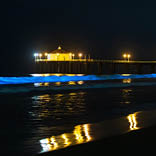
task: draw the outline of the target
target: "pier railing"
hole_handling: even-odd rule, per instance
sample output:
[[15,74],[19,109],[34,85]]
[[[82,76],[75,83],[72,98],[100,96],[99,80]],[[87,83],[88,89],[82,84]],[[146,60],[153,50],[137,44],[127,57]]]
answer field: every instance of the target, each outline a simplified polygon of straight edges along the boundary
[[130,73],[128,74],[135,73],[139,74],[150,73],[156,73],[156,68],[155,70],[156,62],[156,61],[137,61],[117,60],[105,60],[87,59],[73,59],[75,60],[65,61],[47,61],[41,60],[35,61],[35,72],[38,73],[71,73],[76,74],[74,73],[89,74],[103,74]]

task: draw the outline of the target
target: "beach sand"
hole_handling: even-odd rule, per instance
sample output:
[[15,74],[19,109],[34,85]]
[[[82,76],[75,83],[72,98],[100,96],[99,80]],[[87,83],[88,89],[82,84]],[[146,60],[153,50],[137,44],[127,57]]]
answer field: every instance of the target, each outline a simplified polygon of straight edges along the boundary
[[156,125],[151,127],[150,127],[132,131],[124,134],[107,138],[102,139],[100,140],[87,143],[79,145],[73,146],[58,150],[50,152],[40,154],[37,156],[48,156],[67,155],[89,155],[93,154],[104,155],[129,155],[140,155],[142,154],[155,155],[156,149]]

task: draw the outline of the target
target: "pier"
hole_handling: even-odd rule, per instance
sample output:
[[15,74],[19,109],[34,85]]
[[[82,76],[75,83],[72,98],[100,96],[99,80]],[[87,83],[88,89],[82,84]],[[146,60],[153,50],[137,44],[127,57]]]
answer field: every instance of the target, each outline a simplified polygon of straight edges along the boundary
[[156,61],[137,61],[117,60],[103,60],[85,59],[74,59],[76,60],[66,61],[35,61],[34,68],[34,72],[37,73],[59,73],[78,74],[122,74],[141,74],[152,73],[156,73],[156,68],[155,70],[156,65]]

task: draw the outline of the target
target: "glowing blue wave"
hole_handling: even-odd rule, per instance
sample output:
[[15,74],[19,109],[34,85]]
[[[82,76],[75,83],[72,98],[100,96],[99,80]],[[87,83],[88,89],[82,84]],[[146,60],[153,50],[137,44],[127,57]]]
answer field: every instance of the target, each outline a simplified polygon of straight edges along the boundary
[[32,83],[36,83],[53,82],[61,82],[78,81],[84,81],[107,80],[124,79],[132,79],[149,78],[156,78],[156,74],[146,74],[142,75],[132,74],[125,74],[119,75],[121,74],[118,74],[114,75],[81,75],[60,75],[42,76],[38,76],[40,75],[29,77],[0,77],[0,84],[19,84]]

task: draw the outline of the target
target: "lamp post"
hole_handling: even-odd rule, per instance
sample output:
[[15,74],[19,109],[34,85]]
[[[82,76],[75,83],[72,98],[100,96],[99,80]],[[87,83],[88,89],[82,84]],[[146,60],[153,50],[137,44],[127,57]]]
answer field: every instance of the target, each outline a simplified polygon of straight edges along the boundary
[[82,57],[82,53],[79,53],[80,54],[78,54],[80,61]]
[[131,56],[130,54],[127,54],[128,61],[128,63]]
[[49,60],[47,59],[48,53],[47,52],[43,55],[45,55],[45,61]]
[[41,62],[41,60],[42,54],[40,52],[39,56]]
[[75,54],[72,54],[72,58],[74,61],[74,58]]
[[128,63],[131,56],[130,54],[125,53],[124,55],[123,53],[123,58],[126,59],[127,59]]
[[38,53],[34,53],[35,61],[36,63],[37,59]]

